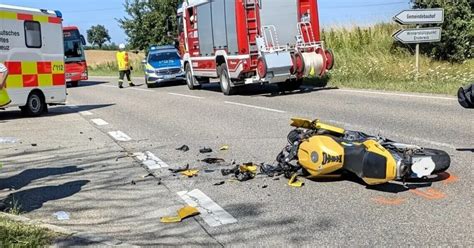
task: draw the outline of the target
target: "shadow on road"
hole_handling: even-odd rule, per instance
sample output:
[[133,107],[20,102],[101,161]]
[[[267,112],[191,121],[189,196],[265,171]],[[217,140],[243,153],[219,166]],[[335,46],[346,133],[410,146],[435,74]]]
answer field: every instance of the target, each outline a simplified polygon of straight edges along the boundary
[[94,86],[102,84],[104,84],[109,83],[106,81],[80,81],[77,86],[72,86],[71,84],[67,84],[67,88],[76,88],[87,87]]
[[458,148],[455,150],[462,152],[473,152],[474,154],[474,148]]
[[[273,97],[303,94],[320,91],[326,90],[330,90],[339,89],[336,87],[324,87],[312,85],[303,85],[298,89],[291,91],[281,91],[277,85],[259,85],[248,85],[237,87],[236,95],[247,96],[256,96]],[[202,90],[217,92],[221,93],[221,89],[218,83],[212,83],[210,84],[205,84],[202,86]]]
[[54,176],[77,172],[84,170],[75,166],[67,166],[69,167],[51,168],[45,168],[29,169],[25,170],[18,174],[14,176],[9,177],[5,179],[0,179],[0,190],[11,189],[18,190],[29,184],[33,181],[38,179],[45,178],[50,176]]
[[[79,111],[85,111],[103,108],[109,107],[114,105],[116,104],[95,104],[91,105],[79,105],[78,104],[77,109],[72,109],[66,106],[59,106],[49,107],[48,111],[49,112],[39,117],[34,117],[37,118],[44,118],[61,115],[75,113]],[[14,110],[14,108],[12,108],[5,111],[0,111],[0,123],[2,123],[8,120],[11,120],[23,118],[27,118],[22,114],[20,110]]]
[[165,82],[158,84],[150,84],[149,88],[163,88],[179,86],[185,85],[187,83],[184,81],[168,81],[170,82]]
[[10,194],[4,201],[8,205],[7,210],[12,207],[16,206],[20,208],[22,212],[30,212],[40,208],[47,202],[66,198],[71,196],[81,191],[82,187],[91,181],[85,180],[79,180],[77,181],[70,182],[55,186],[47,186],[34,188],[21,191]]

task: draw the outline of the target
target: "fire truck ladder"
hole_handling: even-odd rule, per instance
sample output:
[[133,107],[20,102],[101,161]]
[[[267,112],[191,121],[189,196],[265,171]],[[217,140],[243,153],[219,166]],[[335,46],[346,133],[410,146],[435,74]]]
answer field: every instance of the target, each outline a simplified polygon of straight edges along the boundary
[[273,25],[269,25],[267,26],[263,26],[262,29],[262,39],[263,37],[266,52],[279,51],[286,50],[286,47],[284,47],[280,46],[277,33],[276,31],[276,27]]
[[259,54],[256,40],[259,33],[258,26],[259,28],[258,11],[257,13],[258,4],[258,0],[245,0],[244,5],[245,3],[246,15],[246,20],[248,36],[249,45],[251,61],[251,67],[256,69],[257,65],[257,61]]
[[300,22],[297,24],[298,34],[296,38],[297,40],[297,48],[303,49],[308,48],[322,47],[322,42],[316,41],[312,26],[310,22]]

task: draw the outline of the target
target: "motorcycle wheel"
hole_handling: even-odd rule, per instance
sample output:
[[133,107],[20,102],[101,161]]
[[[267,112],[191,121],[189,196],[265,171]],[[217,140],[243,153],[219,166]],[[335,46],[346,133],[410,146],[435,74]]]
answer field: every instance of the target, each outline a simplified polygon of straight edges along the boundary
[[450,161],[451,163],[450,156],[445,151],[434,149],[426,148],[421,151],[414,154],[414,157],[421,156],[430,156],[435,164],[435,170],[434,168],[433,174],[437,174],[446,171],[450,166]]

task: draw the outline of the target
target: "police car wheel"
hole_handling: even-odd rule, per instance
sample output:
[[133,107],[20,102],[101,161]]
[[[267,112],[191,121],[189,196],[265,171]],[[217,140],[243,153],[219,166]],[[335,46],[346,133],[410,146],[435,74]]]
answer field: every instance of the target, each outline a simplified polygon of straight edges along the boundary
[[199,85],[196,79],[192,73],[191,68],[189,63],[187,63],[185,68],[186,82],[190,90],[200,89],[201,87],[200,83]]
[[27,100],[27,102],[25,106],[21,108],[22,111],[25,115],[35,117],[41,115],[46,109],[46,105],[42,96],[37,92],[31,92]]

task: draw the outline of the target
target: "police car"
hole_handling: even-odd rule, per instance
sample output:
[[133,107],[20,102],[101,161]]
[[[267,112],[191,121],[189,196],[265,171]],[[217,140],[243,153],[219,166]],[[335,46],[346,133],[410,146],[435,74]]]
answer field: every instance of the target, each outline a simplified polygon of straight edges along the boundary
[[173,46],[151,46],[148,53],[147,58],[143,62],[145,65],[145,81],[147,86],[150,87],[153,85],[159,85],[162,83],[172,81],[185,81],[185,74],[182,68],[182,61],[178,53],[177,49]]

